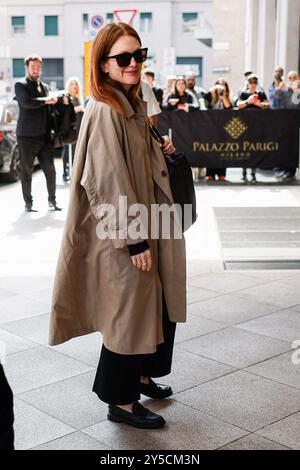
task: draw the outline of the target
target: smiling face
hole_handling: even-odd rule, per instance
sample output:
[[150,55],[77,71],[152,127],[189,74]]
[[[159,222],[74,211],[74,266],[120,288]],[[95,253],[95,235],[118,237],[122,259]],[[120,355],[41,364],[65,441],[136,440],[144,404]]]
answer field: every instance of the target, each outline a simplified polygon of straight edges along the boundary
[[[107,59],[103,62],[102,67],[103,72],[108,73],[110,78],[123,86],[128,91],[131,87],[139,82],[141,74],[142,64],[135,61],[134,57],[132,57],[131,62],[127,67],[119,67],[116,59]],[[127,35],[123,35],[114,44],[110,50],[108,56],[113,56],[127,52],[132,53],[141,48],[139,41],[135,37]]]

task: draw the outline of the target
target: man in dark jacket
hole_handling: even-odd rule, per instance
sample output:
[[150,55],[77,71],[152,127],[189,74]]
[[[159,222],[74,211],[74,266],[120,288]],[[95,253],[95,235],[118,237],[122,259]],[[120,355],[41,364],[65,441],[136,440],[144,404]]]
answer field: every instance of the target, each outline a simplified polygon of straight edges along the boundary
[[48,199],[49,207],[55,210],[62,210],[57,206],[56,199],[56,175],[54,163],[53,148],[50,136],[50,105],[55,105],[57,102],[57,98],[50,98],[44,101],[39,100],[37,98],[48,97],[50,88],[46,84],[41,81],[42,67],[42,60],[41,56],[31,55],[25,59],[26,77],[15,84],[15,98],[18,102],[20,110],[19,120],[17,126],[17,138],[20,152],[21,172],[22,189],[26,212],[33,212],[33,200],[31,192],[32,176],[35,157],[38,157],[39,162],[46,178],[48,193]]
[[13,424],[14,420],[13,405],[13,395],[4,373],[3,368],[0,362],[0,450],[14,450],[14,435]]

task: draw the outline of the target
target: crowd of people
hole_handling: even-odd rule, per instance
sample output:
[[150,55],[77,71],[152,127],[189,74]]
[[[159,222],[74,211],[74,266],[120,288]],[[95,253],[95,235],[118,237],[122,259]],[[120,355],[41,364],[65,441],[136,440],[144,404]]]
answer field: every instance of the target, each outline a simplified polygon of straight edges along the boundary
[[[144,70],[143,77],[151,87],[153,91],[161,110],[191,112],[197,110],[205,110],[212,109],[216,110],[237,109],[300,109],[300,99],[295,99],[296,94],[300,91],[300,79],[298,73],[294,71],[288,72],[286,82],[283,78],[284,72],[283,67],[276,67],[274,74],[274,79],[266,92],[259,83],[259,77],[251,71],[247,71],[244,75],[244,87],[235,95],[231,95],[229,83],[221,76],[207,92],[196,84],[196,75],[192,71],[183,76],[170,75],[167,79],[166,89],[160,89],[155,86],[155,74],[149,69]],[[197,178],[205,178],[209,181],[214,181],[218,178],[221,182],[226,180],[226,169],[205,168],[194,169]],[[284,181],[289,181],[295,179],[297,168],[274,168],[275,176]],[[251,181],[256,183],[256,169],[251,167]],[[242,180],[247,181],[247,169],[243,168]]]
[[[197,77],[193,71],[187,72],[185,76],[168,75],[165,89],[157,87],[155,73],[144,66],[142,74],[142,86],[140,92],[140,97],[147,102],[149,120],[153,125],[157,125],[157,115],[163,111],[172,112],[184,111],[188,113],[196,110],[261,109],[300,109],[300,100],[295,98],[300,89],[298,72],[289,71],[285,81],[283,67],[276,67],[273,80],[266,92],[260,84],[258,76],[251,71],[245,72],[243,88],[235,95],[231,94],[229,83],[221,76],[208,91],[197,85]],[[56,202],[55,191],[55,169],[51,155],[51,143],[48,138],[49,132],[49,105],[56,106],[58,102],[57,98],[46,98],[50,91],[49,86],[41,81],[42,69],[42,58],[32,54],[25,59],[25,64],[27,75],[24,80],[16,83],[15,88],[16,96],[20,109],[20,115],[17,128],[18,143],[20,148],[23,195],[27,211],[34,211],[31,190],[31,181],[34,157],[38,156],[46,178],[49,196],[49,207],[60,210]],[[62,103],[66,105],[71,103],[76,116],[75,121],[76,133],[77,137],[88,98],[84,98],[80,81],[77,77],[71,77],[67,80],[65,94]],[[207,179],[207,181],[226,181],[226,169],[214,168],[193,168],[194,179]],[[67,183],[70,179],[70,166],[73,162],[75,151],[76,141],[71,145],[65,144],[62,151],[63,169],[63,180]],[[289,181],[295,179],[297,168],[274,168],[275,176],[284,181]],[[251,181],[256,183],[256,169],[251,167]],[[243,168],[242,179],[247,182],[247,169]],[[46,101],[38,101],[44,97]]]

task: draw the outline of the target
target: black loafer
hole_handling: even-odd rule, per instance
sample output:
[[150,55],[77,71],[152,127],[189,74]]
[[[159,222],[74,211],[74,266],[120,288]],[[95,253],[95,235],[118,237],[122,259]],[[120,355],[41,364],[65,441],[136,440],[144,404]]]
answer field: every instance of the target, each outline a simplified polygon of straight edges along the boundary
[[161,384],[157,384],[150,378],[149,384],[140,383],[140,392],[144,395],[153,399],[163,399],[168,397],[172,395],[173,393],[172,388],[169,386]]
[[129,412],[115,405],[109,405],[107,418],[111,421],[119,423],[124,423],[137,428],[150,429],[155,429],[162,428],[166,423],[163,417],[157,414],[152,412],[148,409],[142,406],[139,402],[135,402],[132,407],[132,412]]

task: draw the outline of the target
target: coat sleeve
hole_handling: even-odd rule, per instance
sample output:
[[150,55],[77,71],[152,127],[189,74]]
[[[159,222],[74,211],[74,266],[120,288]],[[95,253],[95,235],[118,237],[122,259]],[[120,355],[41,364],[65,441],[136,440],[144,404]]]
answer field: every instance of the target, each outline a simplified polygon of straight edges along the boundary
[[25,85],[21,82],[17,82],[15,85],[15,97],[21,106],[26,109],[38,109],[46,105],[45,104],[45,103],[41,101],[32,98],[28,92]]
[[[99,223],[100,234],[105,233],[111,239],[115,248],[121,248],[143,242],[148,238],[147,232],[139,210],[128,213],[130,205],[139,204],[131,184],[123,148],[122,117],[110,107],[106,105],[95,103],[89,111],[80,134],[88,133],[87,138],[83,171],[80,183],[85,189],[90,205],[93,214]],[[126,198],[126,209],[123,207]],[[107,211],[105,206],[109,206]]]

